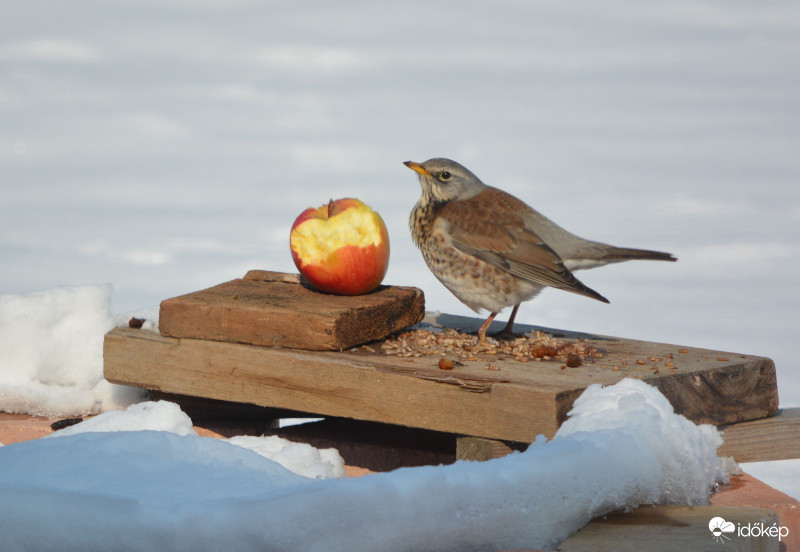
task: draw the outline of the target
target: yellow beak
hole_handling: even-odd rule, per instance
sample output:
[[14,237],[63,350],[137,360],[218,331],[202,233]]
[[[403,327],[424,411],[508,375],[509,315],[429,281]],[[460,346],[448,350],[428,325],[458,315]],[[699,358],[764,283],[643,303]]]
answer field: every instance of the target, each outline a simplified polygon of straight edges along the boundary
[[412,161],[408,161],[403,163],[408,167],[421,175],[428,176],[432,176],[430,172],[425,169],[421,164]]

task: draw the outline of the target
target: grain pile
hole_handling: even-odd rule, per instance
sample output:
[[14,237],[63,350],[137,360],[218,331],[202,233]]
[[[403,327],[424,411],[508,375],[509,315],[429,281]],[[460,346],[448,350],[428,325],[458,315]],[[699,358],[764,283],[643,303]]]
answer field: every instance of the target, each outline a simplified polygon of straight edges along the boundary
[[529,335],[506,340],[487,339],[485,343],[478,343],[474,335],[459,332],[451,328],[443,331],[415,330],[403,332],[385,341],[381,346],[385,354],[404,357],[436,356],[447,360],[439,363],[440,368],[449,369],[453,366],[447,361],[485,361],[514,359],[521,362],[549,360],[559,361],[571,367],[580,366],[586,358],[602,358],[602,353],[580,341],[563,341],[544,333],[536,331]]

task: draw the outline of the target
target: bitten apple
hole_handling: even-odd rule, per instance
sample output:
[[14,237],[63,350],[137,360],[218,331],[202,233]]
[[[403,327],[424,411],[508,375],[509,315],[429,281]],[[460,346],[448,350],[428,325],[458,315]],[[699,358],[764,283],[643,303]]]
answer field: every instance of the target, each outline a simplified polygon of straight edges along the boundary
[[299,215],[291,228],[290,245],[293,259],[300,273],[317,289],[341,295],[359,295],[373,290],[380,284],[388,268],[389,254],[389,241],[387,229],[381,217],[367,205],[357,199],[345,198],[332,201],[316,209],[309,208]]

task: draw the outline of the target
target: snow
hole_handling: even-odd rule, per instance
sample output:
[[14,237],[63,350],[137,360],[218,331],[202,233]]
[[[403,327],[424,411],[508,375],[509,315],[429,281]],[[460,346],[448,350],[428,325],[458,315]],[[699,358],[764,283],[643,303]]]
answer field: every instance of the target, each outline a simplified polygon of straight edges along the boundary
[[86,285],[66,288],[59,288],[22,295],[0,294],[0,411],[49,416],[78,415],[123,407],[143,399],[143,391],[111,384],[103,378],[103,335],[114,326],[109,309],[112,290],[110,285]]
[[[107,417],[102,432],[74,432],[60,437],[13,444],[0,448],[0,530],[6,551],[41,549],[57,543],[60,550],[112,549],[125,550],[368,550],[372,551],[501,549],[517,547],[553,547],[598,514],[645,503],[706,504],[715,482],[725,481],[733,465],[715,454],[722,438],[714,426],[697,426],[675,412],[658,390],[638,380],[625,380],[610,387],[591,386],[576,402],[569,418],[550,443],[541,438],[525,452],[486,462],[459,462],[450,466],[411,468],[355,479],[310,479],[290,472],[276,462],[225,441],[163,431],[124,431],[131,425],[120,417]],[[142,409],[129,409],[131,416],[141,420]],[[114,419],[120,422],[121,431],[113,431]],[[151,405],[145,411],[172,407]]]
[[[180,408],[177,404],[167,401],[145,401],[128,407],[123,411],[108,411],[53,433],[45,438],[62,438],[85,433],[158,431],[172,433],[182,436],[198,436],[191,419]],[[276,462],[288,470],[305,477],[322,479],[333,478],[340,478],[344,476],[344,462],[336,449],[318,449],[303,443],[295,443],[277,436],[236,436],[227,439],[227,442],[238,447],[247,449]]]
[[303,443],[294,443],[286,439],[276,436],[263,437],[247,436],[235,436],[227,439],[229,443],[251,450],[278,463],[293,472],[306,477],[322,479],[335,478],[341,478],[345,476],[344,462],[337,450],[332,448],[324,449],[319,449]]
[[173,433],[180,435],[197,435],[190,418],[180,408],[177,404],[166,401],[146,401],[130,406],[122,411],[108,411],[50,434],[47,438],[60,438],[83,433],[127,431],[161,431]]

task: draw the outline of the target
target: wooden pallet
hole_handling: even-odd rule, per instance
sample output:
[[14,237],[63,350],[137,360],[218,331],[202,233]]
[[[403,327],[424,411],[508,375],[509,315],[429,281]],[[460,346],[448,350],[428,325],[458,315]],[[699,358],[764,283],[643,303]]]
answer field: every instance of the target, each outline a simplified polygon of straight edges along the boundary
[[[564,421],[575,399],[592,383],[613,384],[625,377],[639,378],[659,388],[681,414],[698,423],[727,424],[772,416],[778,412],[778,398],[774,364],[767,358],[629,340],[604,338],[596,343],[606,351],[604,360],[562,371],[562,363],[545,361],[522,363],[513,360],[491,361],[499,370],[487,371],[487,360],[467,362],[451,371],[440,370],[436,358],[399,358],[381,353],[379,346],[339,352],[308,351],[191,339],[170,338],[139,330],[115,329],[106,336],[104,345],[105,377],[112,382],[187,395],[289,409],[316,414],[362,419],[496,439],[530,442],[540,433],[550,437]],[[635,360],[662,357],[673,353],[674,368],[654,372],[650,365],[638,365]],[[624,370],[612,370],[626,359]]]
[[[626,377],[641,379],[659,388],[679,413],[696,422],[723,425],[773,416],[778,410],[778,396],[774,362],[758,356],[517,325],[517,331],[545,330],[568,342],[582,342],[602,352],[602,358],[590,359],[574,369],[556,361],[519,362],[513,359],[479,358],[446,371],[439,368],[438,357],[400,358],[383,354],[379,342],[342,351],[317,351],[245,344],[193,337],[168,337],[140,330],[115,329],[106,336],[104,345],[105,375],[109,381],[172,393],[294,410],[314,414],[380,422],[490,439],[529,443],[540,433],[552,437],[567,415],[573,402],[591,383],[612,384]],[[433,327],[456,327],[475,330],[480,320],[432,314],[426,321]],[[228,322],[240,314],[234,307],[251,308],[252,302],[235,300],[226,306]],[[291,305],[268,315],[274,329],[285,314]],[[265,342],[273,344],[275,338],[268,333]],[[283,287],[302,287],[298,281]]]

